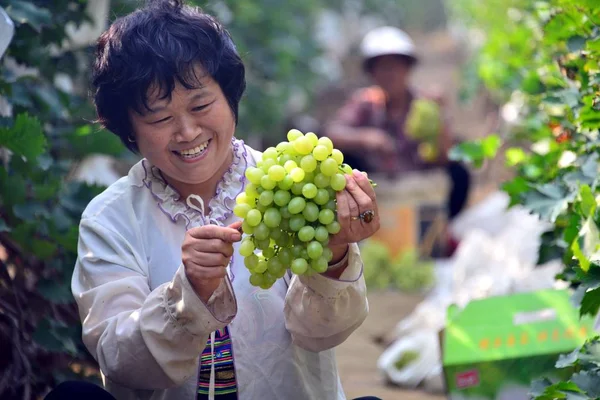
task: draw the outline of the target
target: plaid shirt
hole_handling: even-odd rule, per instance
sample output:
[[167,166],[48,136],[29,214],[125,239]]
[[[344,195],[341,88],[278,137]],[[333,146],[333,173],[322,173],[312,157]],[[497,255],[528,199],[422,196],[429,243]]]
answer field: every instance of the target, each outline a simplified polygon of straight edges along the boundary
[[366,152],[362,150],[356,153],[348,150],[343,150],[353,162],[361,164],[363,168],[373,172],[399,173],[426,169],[432,166],[422,161],[417,152],[419,142],[411,139],[406,136],[404,127],[409,110],[413,100],[417,97],[413,92],[409,90],[409,100],[400,116],[393,119],[387,113],[387,98],[382,89],[377,86],[373,86],[356,91],[349,100],[337,113],[334,118],[335,123],[358,128],[363,127],[369,127],[378,128],[386,132],[395,139],[396,149],[396,155],[385,156],[376,152]]

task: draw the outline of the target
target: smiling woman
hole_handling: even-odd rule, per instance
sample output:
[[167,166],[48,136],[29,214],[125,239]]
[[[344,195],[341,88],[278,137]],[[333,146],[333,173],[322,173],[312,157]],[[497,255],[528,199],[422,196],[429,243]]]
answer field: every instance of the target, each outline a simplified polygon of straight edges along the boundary
[[[330,240],[331,264],[323,274],[298,277],[289,272],[267,290],[256,289],[249,281],[250,273],[238,255],[241,221],[232,213],[236,198],[246,187],[245,169],[256,166],[263,156],[234,137],[239,102],[245,87],[244,66],[228,33],[213,17],[173,0],[153,0],[146,7],[116,21],[99,39],[94,70],[95,102],[99,120],[131,150],[144,156],[125,176],[92,201],[85,210],[80,223],[78,257],[71,285],[82,318],[84,343],[100,365],[106,388],[117,399],[293,399],[345,400],[337,372],[333,348],[341,343],[365,320],[368,310],[361,258],[356,242],[373,234],[379,227],[375,194],[366,177],[358,173],[346,176],[347,188],[338,193],[341,230]],[[357,216],[368,211],[374,217],[368,221]]]

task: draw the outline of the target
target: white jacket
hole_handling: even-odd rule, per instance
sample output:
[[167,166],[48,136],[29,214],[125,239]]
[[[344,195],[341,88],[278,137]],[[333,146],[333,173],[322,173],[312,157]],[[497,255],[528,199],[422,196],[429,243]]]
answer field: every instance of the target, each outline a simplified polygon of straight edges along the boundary
[[250,286],[249,274],[237,249],[228,269],[229,276],[205,305],[196,294],[186,276],[181,260],[181,247],[186,229],[208,223],[227,225],[238,219],[232,212],[236,195],[242,191],[245,183],[244,172],[247,166],[255,165],[262,154],[233,139],[234,161],[218,185],[216,194],[209,204],[210,212],[207,216],[194,207],[178,201],[179,196],[160,176],[157,169],[144,160],[133,166],[128,175],[120,179],[90,203],[83,214],[80,226],[78,256],[71,287],[83,322],[83,342],[99,363],[107,389],[119,400],[139,399],[192,400],[196,398],[199,358],[211,333],[228,325],[232,341],[239,399],[334,400],[346,399],[338,376],[333,348],[343,342],[366,318],[368,307],[359,251],[356,243],[350,246],[349,265],[338,281],[320,275],[279,280],[269,291]]

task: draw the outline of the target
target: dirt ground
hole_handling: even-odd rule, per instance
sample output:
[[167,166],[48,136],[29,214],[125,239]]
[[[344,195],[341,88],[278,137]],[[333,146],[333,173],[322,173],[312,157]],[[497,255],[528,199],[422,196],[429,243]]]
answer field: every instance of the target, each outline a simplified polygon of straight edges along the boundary
[[446,398],[419,391],[410,391],[386,386],[377,368],[377,361],[384,348],[374,343],[373,337],[393,328],[402,318],[410,313],[422,298],[393,292],[373,292],[369,294],[370,313],[364,324],[343,344],[337,350],[337,358],[342,382],[347,398],[351,399],[362,396],[377,396],[384,400],[437,400]]

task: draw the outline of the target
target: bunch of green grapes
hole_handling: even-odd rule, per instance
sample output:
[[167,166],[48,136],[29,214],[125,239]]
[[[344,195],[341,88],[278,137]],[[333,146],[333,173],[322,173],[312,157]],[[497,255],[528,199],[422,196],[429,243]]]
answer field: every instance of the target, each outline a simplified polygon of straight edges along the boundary
[[252,285],[266,289],[270,288],[276,280],[284,276],[289,267],[295,275],[309,275],[326,272],[333,255],[328,246],[330,236],[338,233],[341,229],[336,212],[336,192],[342,191],[346,184],[345,174],[352,174],[352,168],[343,162],[344,158],[342,152],[334,148],[331,140],[326,137],[319,138],[313,133],[304,134],[294,128],[287,133],[288,140],[266,149],[256,167],[248,167],[245,173],[248,182],[244,191],[236,197],[235,215],[243,219],[242,229],[245,234],[238,251],[244,258],[244,263],[251,273],[250,280]]

